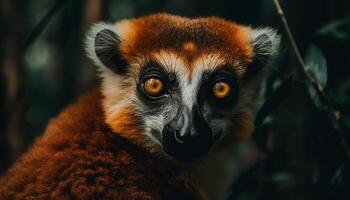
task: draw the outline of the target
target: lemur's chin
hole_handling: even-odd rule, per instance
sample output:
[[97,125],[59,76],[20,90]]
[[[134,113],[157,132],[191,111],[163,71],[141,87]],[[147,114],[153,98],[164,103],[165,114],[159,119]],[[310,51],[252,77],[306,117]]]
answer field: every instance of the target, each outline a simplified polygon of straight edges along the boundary
[[212,134],[211,136],[211,131],[206,131],[199,134],[194,134],[195,136],[190,138],[186,138],[179,136],[180,134],[175,131],[170,131],[166,129],[163,132],[162,143],[164,151],[170,156],[179,161],[187,163],[193,162],[209,152],[213,145]]
[[163,147],[165,152],[171,157],[178,161],[185,163],[191,163],[197,160],[209,152],[212,146],[212,144],[197,144],[193,143],[193,144],[184,145],[180,147],[178,145],[174,145],[164,144],[163,142]]

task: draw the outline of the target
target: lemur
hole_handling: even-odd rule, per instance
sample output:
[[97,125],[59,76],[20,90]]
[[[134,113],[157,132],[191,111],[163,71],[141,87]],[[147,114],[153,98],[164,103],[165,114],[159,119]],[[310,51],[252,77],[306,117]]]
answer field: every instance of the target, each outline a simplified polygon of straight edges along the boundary
[[209,199],[222,200],[227,198],[230,184],[237,173],[231,164],[239,159],[232,155],[232,149],[237,148],[248,139],[254,127],[253,122],[259,104],[257,99],[260,87],[271,61],[278,49],[280,39],[276,31],[270,28],[253,28],[215,17],[197,18],[188,18],[166,14],[155,14],[147,16],[120,21],[114,24],[99,23],[93,26],[86,39],[86,48],[88,55],[98,67],[101,83],[97,88],[82,97],[51,121],[43,134],[32,147],[0,180],[0,199],[178,199]]

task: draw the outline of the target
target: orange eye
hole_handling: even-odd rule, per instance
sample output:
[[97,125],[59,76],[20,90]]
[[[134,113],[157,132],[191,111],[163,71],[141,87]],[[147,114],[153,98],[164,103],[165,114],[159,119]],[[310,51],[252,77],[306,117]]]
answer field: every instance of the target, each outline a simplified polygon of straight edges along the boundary
[[163,91],[164,86],[162,81],[158,79],[154,78],[149,78],[151,79],[147,79],[144,83],[144,91],[148,94],[152,96],[156,96],[162,93]]
[[216,83],[212,89],[213,91],[213,95],[214,93],[215,97],[221,99],[227,97],[229,94],[231,89],[229,85],[230,84],[228,84],[224,82],[219,82],[217,83]]

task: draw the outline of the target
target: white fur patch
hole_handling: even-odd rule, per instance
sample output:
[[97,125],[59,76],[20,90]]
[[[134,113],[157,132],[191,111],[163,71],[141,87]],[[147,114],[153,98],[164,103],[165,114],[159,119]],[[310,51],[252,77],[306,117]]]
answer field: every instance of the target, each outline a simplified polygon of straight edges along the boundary
[[186,105],[189,110],[192,110],[192,107],[196,104],[198,92],[200,86],[199,84],[202,78],[203,71],[202,70],[198,70],[200,71],[195,72],[193,77],[190,79],[183,77],[185,78],[180,79],[180,86],[182,90],[182,101],[184,105]]
[[165,69],[171,72],[175,72],[186,67],[185,63],[184,62],[180,56],[175,53],[171,51],[163,50],[158,51],[160,52],[156,52],[152,54],[152,57],[156,59]]
[[123,41],[127,40],[127,37],[132,28],[132,27],[131,23],[125,20],[122,20],[114,25],[110,24],[102,23],[104,22],[97,23],[92,26],[85,39],[84,44],[87,54],[100,69],[103,68],[107,68],[100,60],[97,56],[96,53],[96,49],[94,48],[98,48],[100,47],[95,47],[95,39],[97,34],[101,31],[105,29],[107,29],[115,33],[116,33],[121,41]]
[[157,116],[153,115],[154,116],[146,116],[148,117],[144,119],[145,121],[145,130],[146,130],[144,134],[149,137],[153,141],[162,146],[161,141],[160,141],[156,138],[155,138],[151,132],[152,129],[158,130],[161,133],[164,126],[164,122],[162,114]]
[[[277,53],[280,43],[280,37],[275,30],[269,27],[260,27],[262,28],[252,29],[250,35],[250,36],[252,43],[252,45],[256,47],[254,51],[258,54],[263,55],[274,55]],[[264,34],[269,37],[270,42],[271,40],[272,46],[270,47],[268,47],[264,44],[267,42],[262,40],[256,39],[260,37],[258,36],[264,35]]]
[[116,29],[114,26],[104,23],[98,23],[94,25],[93,25],[87,35],[85,41],[85,49],[87,53],[88,57],[90,57],[93,61],[98,67],[103,67],[107,68],[100,60],[97,56],[96,54],[95,47],[95,39],[97,34],[101,31],[105,29],[111,30],[113,32],[117,33]]
[[182,99],[184,104],[191,110],[193,106],[196,102],[197,101],[198,89],[199,91],[201,85],[201,81],[203,78],[203,74],[205,70],[213,70],[217,66],[224,64],[224,61],[219,55],[215,54],[211,54],[200,57],[193,64],[194,70],[192,73],[192,77],[190,77],[188,71],[184,70],[179,70],[180,84],[180,85],[182,89]]
[[213,53],[211,54],[204,54],[199,58],[195,61],[194,65],[195,69],[200,70],[210,70],[215,69],[215,67],[220,65],[225,64],[226,60],[222,58],[223,57],[219,54],[215,54]]

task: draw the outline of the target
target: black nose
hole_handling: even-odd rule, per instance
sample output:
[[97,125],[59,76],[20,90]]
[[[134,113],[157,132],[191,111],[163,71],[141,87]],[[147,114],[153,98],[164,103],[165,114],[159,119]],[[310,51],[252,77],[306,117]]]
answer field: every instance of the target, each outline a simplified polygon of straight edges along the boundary
[[185,162],[190,162],[195,160],[202,155],[208,152],[212,144],[212,134],[211,129],[208,124],[203,118],[199,108],[196,105],[191,111],[186,107],[182,107],[175,118],[164,127],[163,132],[163,146],[165,151],[171,156],[178,160]]
[[197,135],[195,130],[191,130],[192,126],[191,125],[191,117],[190,113],[187,108],[183,107],[179,114],[173,121],[174,122],[168,125],[173,126],[174,132],[174,136],[177,142],[183,144],[181,143],[186,143],[190,142],[195,139],[196,135]]

